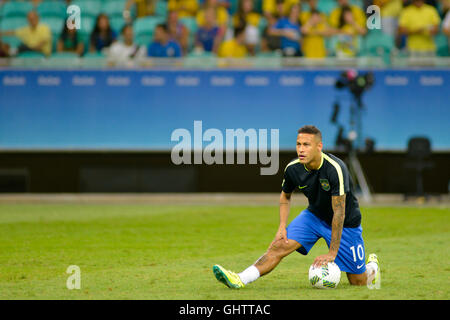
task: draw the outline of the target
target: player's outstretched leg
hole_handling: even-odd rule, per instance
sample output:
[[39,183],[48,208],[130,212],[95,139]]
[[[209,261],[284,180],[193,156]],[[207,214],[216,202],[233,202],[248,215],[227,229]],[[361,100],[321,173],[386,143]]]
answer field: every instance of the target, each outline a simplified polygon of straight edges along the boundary
[[217,280],[223,283],[228,287],[237,289],[243,287],[247,284],[256,280],[261,276],[267,274],[274,269],[283,258],[299,248],[300,244],[294,240],[288,240],[287,244],[284,239],[273,242],[269,247],[266,253],[257,260],[254,265],[252,265],[239,274],[237,274],[218,265],[213,265],[213,272]]

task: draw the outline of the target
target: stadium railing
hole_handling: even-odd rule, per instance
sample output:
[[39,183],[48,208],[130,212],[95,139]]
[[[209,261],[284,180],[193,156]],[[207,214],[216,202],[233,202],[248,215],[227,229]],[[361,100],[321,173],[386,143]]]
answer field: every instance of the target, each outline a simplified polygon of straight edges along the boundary
[[138,68],[142,69],[169,68],[188,69],[197,68],[202,69],[229,68],[271,69],[297,67],[295,68],[339,68],[343,67],[368,68],[405,68],[419,67],[442,68],[450,68],[450,57],[392,57],[388,64],[382,57],[334,58],[317,59],[303,58],[265,57],[237,58],[218,58],[214,56],[206,57],[160,58],[146,58],[138,60],[134,60],[118,64],[103,56],[94,55],[87,57],[70,57],[58,56],[50,57],[36,56],[9,58],[0,59],[0,67],[11,69],[18,68],[45,69],[75,69]]

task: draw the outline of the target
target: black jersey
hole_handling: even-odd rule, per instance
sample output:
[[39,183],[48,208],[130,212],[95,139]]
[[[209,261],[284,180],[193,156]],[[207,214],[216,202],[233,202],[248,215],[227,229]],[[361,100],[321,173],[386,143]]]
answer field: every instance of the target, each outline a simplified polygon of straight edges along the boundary
[[353,183],[345,163],[340,159],[330,154],[322,153],[322,161],[318,170],[308,170],[305,165],[300,163],[298,159],[291,161],[286,167],[282,186],[282,190],[286,193],[291,193],[296,190],[302,191],[308,199],[309,203],[308,210],[331,226],[333,215],[331,197],[346,195],[346,201],[344,227],[352,228],[360,226],[361,220],[361,216],[358,201],[354,195]]

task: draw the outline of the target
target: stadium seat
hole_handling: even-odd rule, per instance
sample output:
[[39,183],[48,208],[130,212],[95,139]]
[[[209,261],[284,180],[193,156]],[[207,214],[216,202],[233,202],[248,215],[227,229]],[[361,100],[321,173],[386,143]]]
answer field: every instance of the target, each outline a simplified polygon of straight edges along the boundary
[[195,18],[185,17],[179,19],[182,24],[189,30],[189,48],[191,48],[194,46],[195,38],[196,33],[198,28],[197,23]]
[[110,22],[111,28],[119,34],[120,34],[122,28],[126,23],[123,17],[116,16],[112,18],[111,17]]
[[62,17],[42,17],[40,20],[41,23],[46,24],[48,25],[51,30],[52,34],[58,36],[60,35],[63,29],[64,23],[65,23],[65,19]]
[[165,22],[165,18],[161,17],[154,17],[150,16],[148,17],[144,17],[136,19],[134,23],[134,27],[135,41],[140,45],[144,45],[148,44],[152,41],[154,30],[158,24]]
[[6,17],[26,17],[27,13],[33,9],[33,5],[29,2],[20,2],[10,1],[5,3],[4,3],[2,7],[0,9],[0,15],[2,19]]
[[435,40],[436,48],[436,52],[437,56],[446,57],[450,55],[449,45],[447,36],[445,34],[441,33],[437,35],[436,36],[434,40]]
[[367,35],[364,39],[362,48],[363,54],[367,55],[376,56],[382,56],[385,54],[390,54],[390,53],[394,47],[394,38],[390,35],[386,34],[382,32],[376,33],[372,32]]
[[199,54],[192,53],[183,59],[183,65],[184,67],[193,68],[213,68],[217,66],[217,58],[214,54],[207,52],[203,52],[205,53]]
[[155,16],[162,17],[166,18],[167,16],[168,9],[167,6],[167,2],[165,1],[161,1],[161,0],[156,3],[155,14]]
[[106,66],[106,58],[104,54],[100,52],[96,52],[94,53],[86,53],[83,57],[81,66],[85,68],[101,68],[105,66]]
[[267,26],[267,19],[265,17],[261,16],[259,20],[258,31],[259,29],[259,34],[262,35],[264,31],[264,30]]
[[237,12],[238,8],[239,0],[230,0],[230,11],[231,15],[233,15]]
[[125,5],[126,1],[122,0],[117,0],[115,1],[104,1],[101,7],[101,12],[102,12],[108,15],[110,19],[119,17],[123,17],[123,12]]
[[4,18],[0,18],[0,30],[4,31],[9,30],[14,30],[21,27],[26,26],[28,23],[26,18],[24,17],[8,17]]
[[[0,31],[14,30],[16,29],[27,25],[27,21],[25,17],[9,17],[5,18],[0,18]],[[6,43],[12,47],[17,47],[21,44],[21,40],[14,36],[2,36],[1,39],[2,42]]]
[[44,58],[45,56],[45,55],[39,52],[31,51],[27,51],[25,52],[19,53],[17,57],[22,58],[24,58],[29,59],[29,58],[33,59],[40,58]]
[[78,55],[76,53],[68,52],[56,52],[58,53],[54,53],[44,61],[44,66],[48,67],[59,68],[72,68],[77,67],[80,63]]
[[191,35],[196,33],[198,28],[197,23],[195,18],[188,17],[184,17],[179,19],[179,21],[189,29]]
[[66,6],[62,3],[59,1],[43,1],[38,5],[36,9],[41,18],[42,17],[65,17],[66,15]]
[[319,11],[324,13],[328,15],[337,7],[337,5],[336,1],[332,0],[320,0],[322,1],[318,1],[317,7]]
[[99,14],[101,11],[102,6],[102,2],[100,1],[95,1],[89,0],[91,1],[83,0],[77,0],[73,2],[71,2],[71,4],[80,6],[81,12],[81,18],[90,17],[96,18]]

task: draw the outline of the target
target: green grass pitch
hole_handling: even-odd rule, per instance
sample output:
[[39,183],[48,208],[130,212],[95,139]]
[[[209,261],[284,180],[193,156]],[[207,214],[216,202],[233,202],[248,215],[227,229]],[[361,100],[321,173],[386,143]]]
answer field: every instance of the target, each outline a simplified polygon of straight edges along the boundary
[[[376,252],[379,256],[383,273],[381,290],[350,286],[344,272],[337,290],[318,290],[311,287],[308,280],[308,268],[316,256],[327,251],[325,242],[321,239],[306,257],[296,253],[286,257],[273,272],[241,290],[230,290],[215,280],[211,267],[217,263],[238,273],[256,261],[273,239],[278,226],[278,206],[233,206],[169,205],[165,206],[88,204],[0,204],[0,299],[222,299],[226,300],[259,299],[450,299],[449,223],[450,209],[425,207],[362,207],[366,254]],[[67,290],[66,282],[69,275],[65,272],[70,264],[81,268],[81,289]],[[292,207],[290,217],[291,221],[304,207]]]

